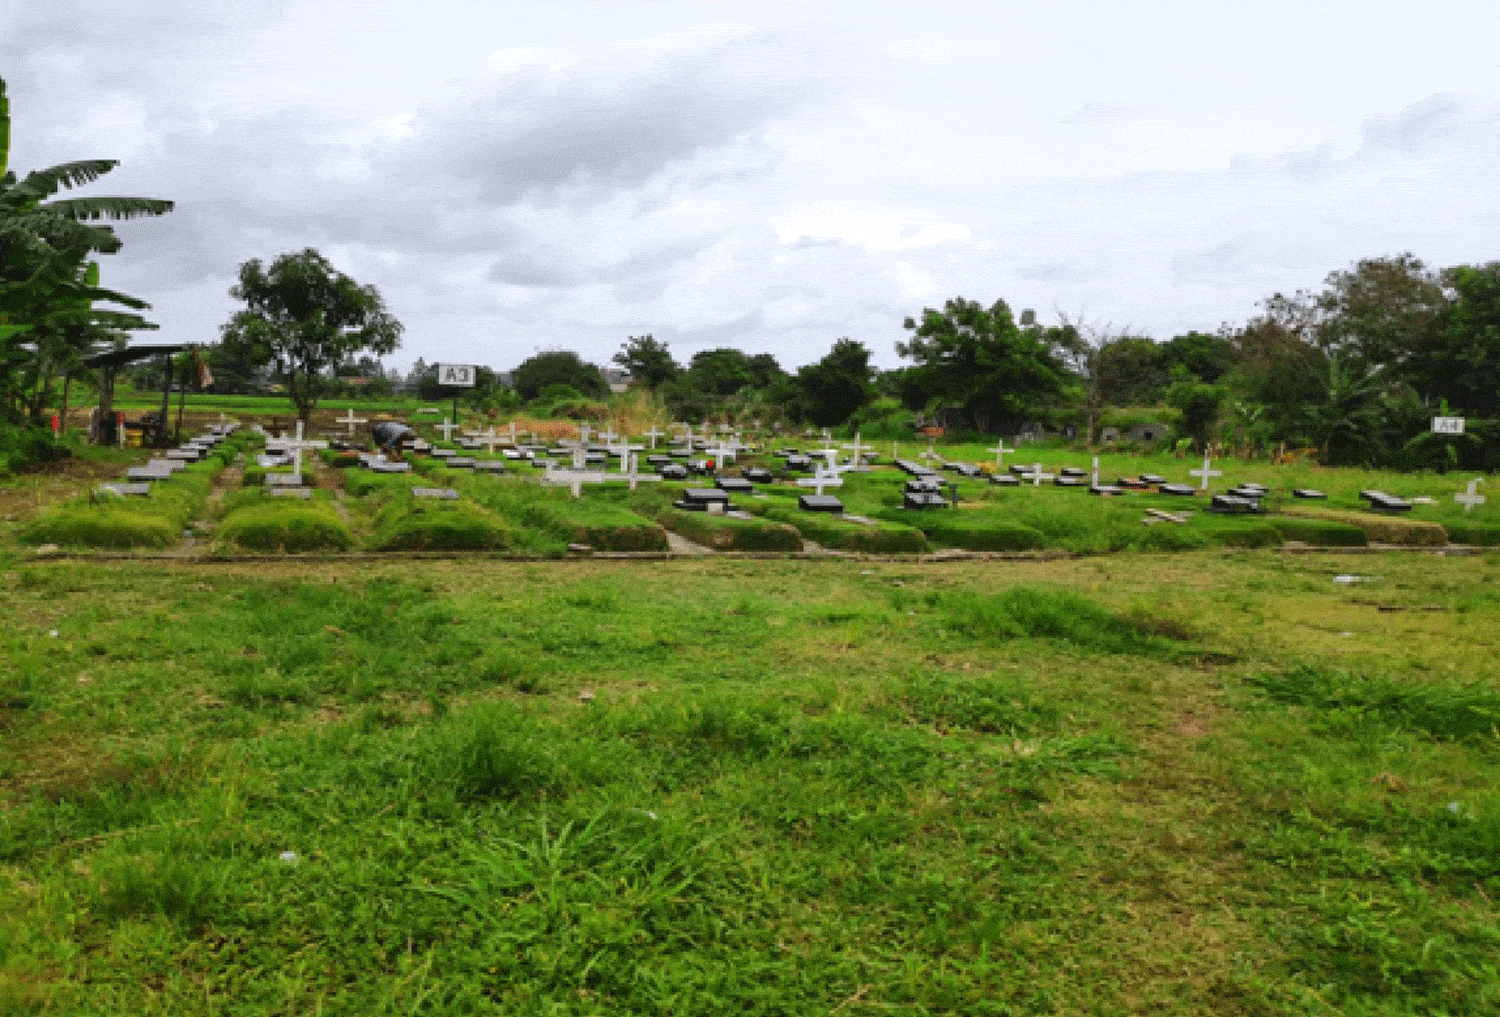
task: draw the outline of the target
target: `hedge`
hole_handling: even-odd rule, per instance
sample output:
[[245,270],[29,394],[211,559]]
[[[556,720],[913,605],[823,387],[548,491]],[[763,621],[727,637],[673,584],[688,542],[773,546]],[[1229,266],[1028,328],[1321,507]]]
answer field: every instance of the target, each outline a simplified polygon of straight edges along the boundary
[[1500,546],[1500,525],[1484,523],[1473,523],[1457,521],[1443,524],[1449,540],[1454,543],[1476,546]]
[[1364,546],[1368,544],[1368,537],[1364,529],[1352,524],[1329,519],[1318,519],[1276,515],[1267,517],[1267,522],[1278,530],[1285,539],[1301,541],[1309,544],[1327,546]]

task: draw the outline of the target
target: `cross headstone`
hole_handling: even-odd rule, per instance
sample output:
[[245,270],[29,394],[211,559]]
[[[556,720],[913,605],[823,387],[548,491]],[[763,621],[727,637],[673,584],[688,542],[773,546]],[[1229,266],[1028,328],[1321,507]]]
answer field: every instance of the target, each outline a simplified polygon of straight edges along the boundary
[[453,432],[458,429],[458,424],[450,422],[448,418],[445,416],[441,425],[435,425],[435,429],[443,431],[445,441],[451,441]]
[[986,450],[996,453],[996,465],[997,469],[1002,468],[1003,464],[1002,458],[1004,454],[1011,453],[1017,450],[1013,448],[1006,448],[1002,439],[997,441],[996,447]]
[[[621,473],[625,472],[627,464],[627,459],[633,458],[632,453],[638,451],[644,450],[644,446],[631,444],[621,438],[618,442],[611,440],[606,447],[610,454],[619,456],[621,463]],[[619,438],[616,434],[613,438]]]
[[851,450],[853,454],[853,462],[856,467],[860,467],[864,466],[863,455],[864,451],[873,451],[873,447],[863,445],[861,441],[861,433],[857,431],[853,443],[844,443],[841,448]]
[[1042,463],[1038,462],[1033,467],[1031,477],[1034,487],[1039,487],[1043,480],[1050,480],[1054,479],[1052,474],[1043,473]]
[[1205,455],[1202,468],[1198,470],[1190,470],[1188,475],[1201,478],[1200,490],[1207,490],[1210,478],[1222,475],[1222,471],[1212,470],[1210,457]]
[[508,424],[510,443],[513,447],[516,443],[516,430],[515,421],[513,420]]
[[1468,515],[1474,506],[1485,503],[1486,497],[1476,493],[1476,486],[1484,481],[1481,477],[1468,482],[1466,492],[1454,494],[1454,500],[1464,505],[1465,514]]
[[797,479],[796,484],[800,486],[814,488],[817,495],[822,496],[825,487],[840,487],[845,483],[839,474],[831,471],[819,470],[813,477]]
[[664,479],[658,474],[653,472],[644,474],[638,473],[638,463],[639,457],[633,453],[627,455],[629,462],[628,473],[622,468],[622,474],[629,484],[629,490],[634,491],[637,486],[638,482],[645,481],[652,482]]
[[694,449],[693,442],[694,438],[693,429],[690,425],[683,424],[685,431],[684,435],[686,451],[690,457]]
[[495,448],[499,445],[504,443],[503,437],[497,434],[494,428],[490,427],[486,433],[481,434],[474,436],[476,444],[484,446],[490,454],[494,453]]
[[581,497],[581,488],[584,483],[603,483],[607,478],[603,471],[590,471],[578,469],[568,470],[557,469],[555,462],[548,461],[542,483],[553,486],[567,486],[575,499]]
[[586,445],[593,430],[585,420],[578,425],[579,435],[579,441]]
[[942,458],[935,452],[935,445],[936,437],[929,437],[929,444],[928,449],[924,452],[919,454],[919,459],[930,461]]
[[1099,487],[1099,476],[1100,464],[1098,455],[1092,458],[1092,486]]
[[335,422],[346,425],[348,433],[351,438],[355,435],[356,425],[368,422],[366,418],[355,418],[352,407],[346,410],[346,417],[340,418],[335,418]]
[[661,433],[654,425],[643,434],[650,440],[650,449],[655,451],[657,438],[664,436],[662,431]]

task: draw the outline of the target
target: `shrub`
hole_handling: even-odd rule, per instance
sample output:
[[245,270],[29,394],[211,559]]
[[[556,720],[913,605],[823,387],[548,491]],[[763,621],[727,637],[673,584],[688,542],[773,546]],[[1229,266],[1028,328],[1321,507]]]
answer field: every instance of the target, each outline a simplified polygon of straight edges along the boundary
[[59,445],[50,429],[38,427],[17,427],[0,425],[0,475],[22,470],[41,463],[71,456],[71,450],[65,445]]
[[1500,546],[1500,525],[1483,523],[1473,523],[1457,521],[1443,524],[1450,541],[1455,543],[1478,546]]

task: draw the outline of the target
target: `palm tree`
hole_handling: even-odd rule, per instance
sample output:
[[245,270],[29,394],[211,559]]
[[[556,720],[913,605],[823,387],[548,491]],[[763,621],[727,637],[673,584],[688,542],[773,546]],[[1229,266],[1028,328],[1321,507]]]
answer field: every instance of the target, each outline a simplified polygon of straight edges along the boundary
[[166,214],[174,203],[159,199],[111,196],[53,199],[57,192],[91,183],[118,165],[118,160],[87,160],[67,163],[32,172],[21,180],[9,169],[10,117],[4,79],[0,79],[0,414],[14,422],[38,415],[41,403],[34,385],[46,387],[55,371],[105,342],[124,343],[125,331],[156,327],[134,313],[93,307],[100,300],[135,310],[148,309],[146,301],[98,286],[98,268],[91,255],[117,252],[123,244],[111,227],[100,222]]

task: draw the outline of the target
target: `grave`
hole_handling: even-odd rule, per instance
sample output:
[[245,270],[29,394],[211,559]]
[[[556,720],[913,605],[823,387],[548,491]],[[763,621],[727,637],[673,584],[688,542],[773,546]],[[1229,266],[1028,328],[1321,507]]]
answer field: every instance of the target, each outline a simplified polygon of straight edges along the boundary
[[1090,494],[1099,496],[1110,497],[1124,494],[1124,489],[1120,487],[1112,485],[1100,485],[1096,483],[1090,485],[1088,489]]
[[367,423],[368,419],[355,417],[353,409],[349,408],[346,412],[346,416],[342,418],[335,418],[335,423],[344,424],[348,430],[348,437],[352,439],[356,431],[356,425],[360,424]]
[[1410,511],[1412,504],[1407,501],[1377,490],[1365,490],[1358,493],[1359,497],[1369,502],[1369,510],[1389,514]]
[[715,486],[720,489],[733,494],[752,494],[754,490],[753,484],[750,480],[743,477],[721,477],[716,480]]
[[1198,490],[1190,485],[1163,483],[1158,486],[1157,490],[1162,494],[1172,496],[1179,496],[1194,497]]
[[489,459],[485,460],[476,460],[473,467],[476,472],[483,473],[499,473],[508,472],[509,467],[506,461],[502,459]]
[[414,497],[426,499],[447,500],[458,500],[459,494],[454,488],[431,488],[413,487],[412,492]]
[[151,458],[145,465],[149,468],[166,471],[170,473],[175,473],[185,471],[187,464],[185,461],[162,458]]
[[799,508],[804,511],[825,512],[842,514],[845,510],[841,500],[831,495],[813,494],[799,496]]
[[151,485],[147,482],[138,482],[136,483],[106,483],[99,485],[98,491],[120,497],[147,497],[150,493]]
[[1166,478],[1162,475],[1142,473],[1139,479],[1144,483],[1150,485],[1158,485],[1168,482]]
[[657,482],[663,479],[658,473],[647,473],[643,474],[639,472],[639,456],[633,453],[628,456],[628,461],[622,465],[620,478],[628,481],[629,490],[634,491],[640,482]]
[[164,458],[189,462],[195,462],[201,460],[205,454],[203,449],[195,447],[184,446],[176,449],[169,450],[164,453]]
[[936,477],[919,477],[904,482],[903,493],[941,493],[943,486],[941,480]]
[[1310,500],[1326,500],[1327,496],[1324,492],[1313,489],[1302,489],[1293,489],[1292,494],[1294,498]]
[[1188,475],[1201,478],[1200,490],[1208,490],[1209,481],[1213,477],[1217,477],[1222,475],[1222,471],[1215,470],[1211,469],[1211,462],[1210,457],[1205,456],[1202,467],[1197,470],[1190,470]]
[[668,464],[658,468],[658,474],[665,480],[687,480],[689,473],[685,466],[678,464]]
[[768,484],[774,482],[774,477],[769,469],[757,467],[753,467],[742,470],[744,478],[754,483]]
[[1115,486],[1127,490],[1150,490],[1150,483],[1141,478],[1125,478],[1123,477],[1118,479]]
[[1081,478],[1088,475],[1086,470],[1078,467],[1066,466],[1059,471],[1061,478]]
[[1047,480],[1064,479],[1062,478],[1056,478],[1051,474],[1043,472],[1042,464],[1036,463],[1029,472],[1025,474],[1024,479],[1030,480],[1034,487],[1039,487],[1043,481]]
[[943,508],[949,508],[949,503],[940,492],[909,491],[903,494],[903,508],[911,510],[923,510]]
[[793,471],[808,472],[812,471],[813,467],[810,457],[798,454],[800,455],[789,455],[786,459],[786,470]]
[[679,499],[673,502],[673,507],[687,511],[699,511],[720,514],[733,510],[734,506],[730,501],[728,492],[715,488],[688,488],[683,491]]
[[958,474],[967,478],[975,478],[980,476],[984,473],[979,467],[971,464],[963,463],[957,463],[953,468]]
[[1208,511],[1223,514],[1253,514],[1263,512],[1262,504],[1259,499],[1226,494],[1217,494],[1212,496]]
[[1020,487],[1020,478],[1014,474],[1006,473],[994,473],[989,476],[989,481],[992,485],[1012,487]]
[[153,481],[170,479],[173,472],[171,469],[145,466],[127,468],[126,475],[126,481]]
[[452,469],[467,469],[471,470],[475,468],[477,464],[477,460],[471,457],[450,457],[446,459],[446,465]]
[[272,487],[268,492],[271,497],[285,497],[298,498],[304,500],[310,499],[312,495],[312,490],[308,488],[278,487]]
[[1053,479],[1053,485],[1058,487],[1079,488],[1084,488],[1090,486],[1087,478],[1080,476],[1058,476]]
[[1246,483],[1230,489],[1225,493],[1236,497],[1256,499],[1264,499],[1269,492],[1266,488],[1258,484],[1250,484]]
[[1454,501],[1464,505],[1464,511],[1467,516],[1474,506],[1485,503],[1485,496],[1477,494],[1476,489],[1477,485],[1483,482],[1483,478],[1477,478],[1468,482],[1466,492],[1454,493]]
[[458,450],[446,448],[432,448],[428,453],[429,457],[441,459],[445,460],[455,458],[459,456]]
[[366,468],[371,472],[383,474],[405,473],[413,471],[410,462],[380,462],[366,464]]
[[797,486],[814,488],[816,494],[820,496],[824,494],[824,487],[840,487],[845,483],[839,474],[829,471],[820,471],[810,478],[803,478],[796,481]]
[[303,482],[301,473],[266,473],[263,484],[268,488],[285,487],[301,487]]

